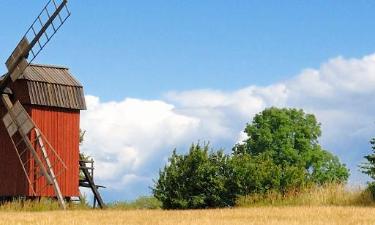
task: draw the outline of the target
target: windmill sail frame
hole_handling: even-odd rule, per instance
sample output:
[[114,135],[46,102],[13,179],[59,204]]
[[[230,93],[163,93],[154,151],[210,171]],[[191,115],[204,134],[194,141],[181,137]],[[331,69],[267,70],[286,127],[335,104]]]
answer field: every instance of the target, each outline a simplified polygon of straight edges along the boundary
[[[10,91],[6,91],[10,84],[16,81],[30,64],[39,54],[70,16],[71,14],[67,6],[67,0],[49,0],[41,12],[34,21],[5,63],[7,67],[8,71],[5,77],[0,83],[0,92],[2,101],[8,113],[3,117],[3,122],[7,130],[13,145],[18,155],[22,167],[30,184],[32,179],[28,177],[25,166],[29,162],[23,163],[19,153],[27,151],[31,152],[32,157],[39,168],[42,176],[47,180],[47,185],[52,185],[59,202],[61,208],[65,209],[66,205],[60,189],[54,169],[49,159],[49,154],[56,154],[57,158],[61,160],[54,149],[50,146],[52,150],[48,152],[45,143],[49,143],[47,139],[42,139],[43,135],[37,127],[18,100],[14,105],[9,96]],[[36,140],[37,145],[33,145],[30,133],[32,130],[36,133]],[[18,148],[18,143],[22,143],[27,147],[20,151]],[[13,138],[18,133],[21,141],[15,143]],[[31,56],[29,61],[26,59]],[[35,189],[32,193],[36,194]],[[37,152],[39,148],[41,153]]]
[[[17,46],[7,60],[6,65],[8,69],[8,73],[7,74],[0,84],[0,91],[6,88],[11,79],[12,83],[22,74],[28,65],[30,65],[39,54],[50,41],[51,39],[57,32],[70,16],[71,14],[67,6],[67,0],[61,0],[61,4],[57,5],[56,0],[50,0],[45,6],[29,28]],[[52,5],[56,9],[51,15],[50,11],[49,11]],[[47,21],[43,20],[43,15],[46,15]],[[30,54],[31,52],[31,57],[28,63],[27,59]],[[46,39],[42,40],[43,35]],[[28,41],[30,37],[31,41]]]

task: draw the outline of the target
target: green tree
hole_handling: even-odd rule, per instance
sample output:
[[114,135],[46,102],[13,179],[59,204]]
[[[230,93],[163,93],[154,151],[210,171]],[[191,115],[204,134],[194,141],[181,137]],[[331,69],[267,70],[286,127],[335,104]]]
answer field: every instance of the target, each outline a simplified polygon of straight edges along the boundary
[[159,174],[159,178],[155,183],[153,190],[154,195],[158,200],[162,202],[163,208],[168,209],[179,209],[212,208],[229,206],[234,205],[236,196],[229,178],[231,177],[231,171],[228,165],[229,156],[226,155],[221,151],[214,152],[209,150],[209,145],[193,144],[187,155],[178,155],[175,150],[169,160],[169,162]]
[[256,193],[265,193],[273,189],[277,189],[280,185],[281,168],[274,163],[271,158],[265,155],[251,156],[248,154],[241,155],[235,155],[231,158],[230,162],[230,166],[233,172],[232,171],[233,176],[229,179],[231,179],[233,189],[236,195],[246,195]]
[[346,182],[349,176],[349,170],[345,166],[345,165],[340,163],[339,158],[326,151],[322,150],[323,151],[316,155],[320,158],[318,158],[313,160],[311,167],[312,168],[309,174],[309,180],[316,184],[322,185],[326,183],[341,183]]
[[372,180],[372,181],[368,183],[368,185],[367,189],[371,192],[373,199],[375,199],[375,138],[371,138],[370,142],[372,149],[372,153],[368,155],[364,156],[364,157],[366,161],[358,166],[360,167],[360,168],[362,172],[368,175]]
[[375,180],[375,138],[373,138],[370,142],[370,143],[372,146],[372,153],[368,155],[364,156],[364,157],[366,160],[366,162],[360,165],[361,171],[371,177],[371,179]]
[[[278,177],[273,177],[269,184],[273,187],[267,187],[267,189],[277,189],[282,192],[292,189],[299,188],[309,184],[322,184],[330,182],[346,182],[349,176],[349,172],[345,165],[340,163],[338,159],[319,145],[318,139],[321,135],[320,125],[313,114],[305,114],[303,110],[282,108],[282,109],[272,107],[265,110],[255,116],[252,123],[246,125],[245,132],[248,137],[242,144],[236,145],[233,149],[233,154],[237,157],[243,157],[247,155],[247,161],[257,162],[258,158],[267,159],[263,169],[277,172]],[[255,172],[246,177],[242,177],[247,183],[251,183],[257,176]],[[254,191],[258,192],[258,189],[246,192],[250,193]],[[238,170],[243,170],[240,165]]]
[[232,155],[225,155],[222,150],[214,152],[210,150],[208,145],[193,144],[188,153],[179,155],[174,150],[168,164],[159,172],[159,179],[155,182],[153,193],[156,198],[162,202],[163,208],[170,209],[213,208],[218,207],[233,206],[237,197],[242,195],[263,194],[276,191],[283,194],[291,190],[295,191],[308,185],[321,185],[334,182],[340,183],[348,181],[349,172],[345,165],[340,163],[338,158],[322,148],[319,144],[318,139],[321,134],[320,125],[316,120],[315,116],[296,109],[287,109],[269,108],[254,117],[253,122],[247,125],[245,131],[249,138],[241,144],[236,145],[233,149]]

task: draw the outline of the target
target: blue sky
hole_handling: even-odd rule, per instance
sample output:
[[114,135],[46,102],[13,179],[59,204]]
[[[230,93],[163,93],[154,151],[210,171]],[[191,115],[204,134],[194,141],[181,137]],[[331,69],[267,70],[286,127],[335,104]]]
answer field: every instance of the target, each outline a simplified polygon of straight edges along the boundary
[[[172,89],[179,90],[208,87],[229,90],[252,84],[264,85],[279,81],[297,73],[303,68],[319,66],[326,59],[340,55],[348,57],[357,57],[371,53],[375,47],[373,26],[375,3],[368,1],[230,1],[218,0],[193,1],[111,1],[73,1],[69,3],[73,15],[63,29],[38,59],[37,62],[68,65],[86,87],[86,93],[98,95],[107,100],[121,99],[125,96],[152,98]],[[41,8],[45,4],[45,0],[31,1],[23,0],[19,1],[3,0],[0,4],[1,9],[0,22],[3,32],[0,38],[1,44],[0,60],[4,61]],[[16,12],[23,16],[14,19]]]
[[[191,142],[198,140],[210,140],[214,146],[230,149],[233,144],[241,139],[241,130],[254,114],[269,106],[301,107],[318,116],[323,128],[322,144],[341,158],[352,170],[351,184],[365,183],[366,177],[358,172],[357,166],[363,155],[369,151],[368,140],[374,133],[375,105],[369,102],[375,92],[375,61],[374,57],[375,47],[375,3],[368,1],[228,1],[221,0],[191,1],[72,1],[68,2],[73,15],[35,62],[68,66],[85,87],[89,109],[82,114],[82,127],[87,130],[87,142],[83,148],[98,160],[99,180],[108,186],[105,196],[108,200],[129,199],[150,193],[149,187],[174,146],[184,152]],[[0,61],[4,62],[44,4],[44,0],[26,1],[1,0],[0,26],[3,32],[0,38]],[[122,182],[117,181],[108,171],[112,171]],[[5,73],[5,66],[0,67]]]

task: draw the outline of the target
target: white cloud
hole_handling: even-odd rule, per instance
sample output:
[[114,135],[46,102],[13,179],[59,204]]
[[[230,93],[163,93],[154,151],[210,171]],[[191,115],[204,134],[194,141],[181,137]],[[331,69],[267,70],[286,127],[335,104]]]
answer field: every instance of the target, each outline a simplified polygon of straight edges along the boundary
[[92,96],[86,96],[87,102],[88,110],[82,113],[81,127],[87,131],[82,150],[95,158],[97,167],[96,174],[97,178],[106,182],[114,183],[118,186],[117,181],[124,180],[123,184],[128,183],[130,174],[136,175],[140,168],[146,166],[148,161],[156,155],[164,154],[170,150],[168,147],[184,141],[187,135],[198,127],[200,121],[199,119],[177,114],[173,112],[174,106],[161,101],[148,101],[128,98],[120,102],[100,102],[99,98]]
[[172,149],[177,146],[186,146],[196,140],[209,140],[218,146],[230,148],[234,143],[242,141],[245,137],[242,131],[245,125],[257,113],[269,106],[290,107],[298,107],[315,114],[322,123],[323,133],[322,144],[337,154],[352,168],[352,172],[358,176],[356,166],[367,150],[367,142],[371,136],[375,134],[374,124],[375,118],[375,102],[371,100],[375,93],[375,54],[358,59],[346,59],[339,57],[330,60],[318,69],[305,69],[298,75],[286,81],[264,87],[252,86],[229,92],[207,89],[203,90],[177,91],[166,93],[162,100],[150,101],[128,98],[118,102],[101,102],[99,98],[92,96],[87,96],[88,110],[82,114],[82,128],[88,131],[83,150],[95,157],[98,168],[97,172],[98,178],[111,188],[133,186],[146,191],[148,187],[139,187],[146,183],[151,184],[151,180],[157,173],[158,168],[163,166]]

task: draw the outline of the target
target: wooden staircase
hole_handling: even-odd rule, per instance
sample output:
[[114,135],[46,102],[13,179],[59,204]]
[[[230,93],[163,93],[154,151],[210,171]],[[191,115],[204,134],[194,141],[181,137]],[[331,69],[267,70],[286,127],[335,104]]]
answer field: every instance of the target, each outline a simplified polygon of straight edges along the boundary
[[98,190],[100,188],[104,188],[106,187],[100,185],[96,185],[94,181],[94,162],[91,158],[91,160],[83,159],[81,156],[79,163],[81,173],[82,171],[82,176],[80,177],[79,184],[80,187],[89,188],[91,189],[93,193],[94,199],[93,207],[96,208],[97,204],[102,209],[106,207]]

